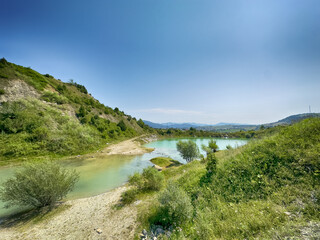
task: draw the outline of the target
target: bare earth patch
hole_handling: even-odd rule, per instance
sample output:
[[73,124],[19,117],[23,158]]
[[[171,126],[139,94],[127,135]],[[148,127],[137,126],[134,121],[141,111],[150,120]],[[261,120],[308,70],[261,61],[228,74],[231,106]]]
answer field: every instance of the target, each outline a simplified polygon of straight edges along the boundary
[[57,215],[55,215],[38,223],[28,225],[16,226],[8,228],[0,228],[0,239],[71,239],[133,239],[136,226],[137,212],[136,206],[134,204],[118,209],[114,208],[120,199],[122,192],[126,190],[126,187],[121,187],[97,196],[64,202],[61,207],[64,205],[70,205],[70,207]]
[[[150,152],[154,150],[155,149],[143,147],[139,139],[141,139],[141,136],[140,136],[138,137],[123,141],[119,143],[108,146],[104,149],[94,154],[96,158],[97,157],[105,155],[138,155]],[[148,138],[149,141],[154,140],[154,139],[149,140]]]

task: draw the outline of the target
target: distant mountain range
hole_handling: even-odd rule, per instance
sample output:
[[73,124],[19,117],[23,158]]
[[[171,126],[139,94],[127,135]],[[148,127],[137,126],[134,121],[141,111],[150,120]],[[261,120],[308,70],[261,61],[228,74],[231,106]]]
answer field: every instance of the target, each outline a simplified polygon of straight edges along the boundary
[[145,124],[146,124],[151,127],[161,129],[175,128],[182,129],[189,129],[190,127],[197,128],[202,128],[216,126],[233,126],[242,125],[247,126],[247,124],[229,123],[225,123],[223,122],[212,125],[207,124],[195,123],[176,123],[172,122],[162,123],[155,123],[150,121],[144,120],[143,120]]
[[191,127],[195,128],[199,130],[210,131],[224,131],[231,130],[235,131],[244,130],[254,130],[259,128],[263,125],[265,127],[271,127],[281,125],[288,125],[302,120],[307,118],[316,117],[320,117],[320,113],[304,113],[302,114],[292,115],[280,120],[276,122],[263,124],[256,125],[250,124],[228,123],[223,122],[215,124],[211,124],[189,123],[175,123],[171,122],[165,123],[155,123],[150,121],[144,120],[143,119],[144,123],[151,127],[159,129],[177,128],[178,129],[188,129]]

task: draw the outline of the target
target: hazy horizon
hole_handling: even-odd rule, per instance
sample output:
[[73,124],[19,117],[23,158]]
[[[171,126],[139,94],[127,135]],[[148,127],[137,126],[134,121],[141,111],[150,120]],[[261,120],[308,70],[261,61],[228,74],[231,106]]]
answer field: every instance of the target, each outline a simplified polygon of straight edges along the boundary
[[0,25],[1,29],[0,48],[0,57],[5,57],[8,61],[21,65],[30,67],[44,74],[48,73],[66,82],[71,79],[86,86],[88,90],[96,99],[110,107],[117,107],[132,116],[157,123],[166,122],[184,123],[189,122],[212,124],[221,122],[255,124],[274,122],[291,115],[309,112],[309,104],[313,112],[320,112],[320,2],[316,0],[286,0],[282,1],[270,0],[218,1],[170,0],[156,1],[138,0],[102,1],[86,2],[76,1],[4,0],[0,12]]

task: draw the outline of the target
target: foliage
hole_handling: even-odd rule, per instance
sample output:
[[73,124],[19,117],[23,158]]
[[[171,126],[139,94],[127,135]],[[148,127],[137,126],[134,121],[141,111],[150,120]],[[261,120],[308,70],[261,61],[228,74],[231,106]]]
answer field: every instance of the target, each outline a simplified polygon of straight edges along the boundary
[[207,156],[206,174],[201,178],[201,183],[207,183],[212,181],[212,177],[216,174],[217,168],[217,159],[214,153],[209,153]]
[[41,99],[42,99],[48,102],[60,104],[64,104],[68,102],[68,99],[66,97],[58,95],[58,94],[53,92],[47,91],[45,91],[42,96]]
[[164,177],[163,176],[159,171],[152,167],[146,167],[148,168],[144,168],[142,174],[136,173],[133,176],[129,177],[129,184],[135,187],[140,191],[142,192],[149,191],[155,191],[160,190],[163,185],[164,181]]
[[190,162],[194,160],[195,158],[199,157],[199,150],[195,142],[189,140],[187,141],[179,141],[176,146],[178,151],[179,151],[180,155],[188,162]]
[[[311,232],[316,231],[320,218],[320,165],[319,161],[320,155],[320,119],[313,118],[303,121],[291,126],[263,130],[265,134],[263,139],[252,141],[240,148],[208,154],[206,162],[195,161],[176,168],[165,169],[163,173],[168,181],[172,180],[186,193],[194,208],[192,221],[181,223],[175,223],[173,219],[168,220],[167,213],[155,200],[150,200],[149,213],[141,213],[150,217],[143,217],[145,227],[155,224],[160,224],[166,226],[174,225],[181,228],[178,234],[174,233],[170,239],[179,239],[183,237],[187,239],[267,239],[292,238],[299,239],[304,237],[300,234],[307,226]],[[180,199],[173,193],[175,200]],[[219,161],[215,158],[219,155]],[[169,199],[168,195],[163,199]],[[314,227],[311,223],[317,223]]]
[[122,120],[117,124],[118,128],[119,126],[122,131],[126,131],[127,127],[123,120]]
[[121,194],[121,200],[123,204],[129,204],[133,202],[136,198],[137,192],[138,194],[137,189],[133,188],[134,189],[130,189],[126,191]]
[[211,139],[208,144],[208,146],[202,145],[202,149],[207,153],[208,156],[208,154],[217,152],[218,148],[218,145],[215,143],[217,142]]
[[0,89],[0,95],[4,95],[5,94],[5,90],[4,89]]
[[71,79],[69,82],[69,84],[74,86],[81,92],[85,94],[88,94],[88,92],[86,88],[84,88],[86,87],[82,85],[75,82]]
[[182,224],[191,220],[193,213],[193,208],[190,198],[177,184],[170,182],[164,192],[159,196],[160,209],[155,219],[156,223],[159,223],[164,226],[172,226],[176,227]]
[[3,132],[0,136],[0,156],[10,159],[28,156],[42,156],[50,154],[56,154],[63,155],[80,153],[94,149],[98,146],[101,146],[103,142],[99,132],[93,128],[88,126],[84,126],[62,113],[63,111],[52,106],[47,105],[37,100],[30,101],[24,100],[19,101],[3,103],[0,109],[0,132]]
[[152,167],[146,167],[148,168],[144,168],[142,173],[138,173],[138,172],[129,177],[129,185],[133,187],[122,194],[122,199],[121,199],[124,204],[133,202],[134,201],[137,194],[142,193],[150,192],[154,191],[158,191],[163,187],[164,183],[164,176],[159,171]]
[[52,162],[43,162],[41,163],[30,163],[23,166],[21,170],[17,171],[12,178],[8,179],[3,185],[0,191],[0,197],[2,201],[6,202],[8,207],[17,205],[20,206],[29,206],[39,208],[46,206],[53,206],[58,201],[65,197],[67,193],[71,191],[78,179],[78,174],[74,171],[64,169],[57,164]]

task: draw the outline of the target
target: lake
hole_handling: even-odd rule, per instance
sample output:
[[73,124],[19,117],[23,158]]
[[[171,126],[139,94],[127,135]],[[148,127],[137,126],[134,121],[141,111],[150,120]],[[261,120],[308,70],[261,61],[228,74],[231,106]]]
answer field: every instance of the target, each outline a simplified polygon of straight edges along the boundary
[[[74,199],[92,196],[100,194],[120,186],[128,180],[128,176],[138,171],[141,172],[143,168],[154,165],[149,160],[155,157],[163,156],[170,157],[183,163],[186,163],[181,157],[176,149],[176,143],[180,140],[190,140],[185,138],[183,139],[168,139],[160,140],[145,144],[146,147],[156,149],[152,152],[137,156],[113,155],[97,158],[81,159],[77,158],[60,161],[61,164],[66,167],[75,169],[79,172],[80,176],[79,182],[76,185],[74,191],[67,195],[67,199]],[[219,150],[225,150],[227,145],[234,147],[241,146],[247,143],[247,140],[241,139],[214,139],[217,143]],[[0,184],[13,175],[13,174],[17,167],[4,168],[0,168]],[[0,202],[0,218],[4,217],[20,210],[16,208],[3,209],[4,203]],[[198,145],[200,149],[202,144],[207,145],[212,138],[189,138]],[[204,154],[203,150],[199,151]]]

